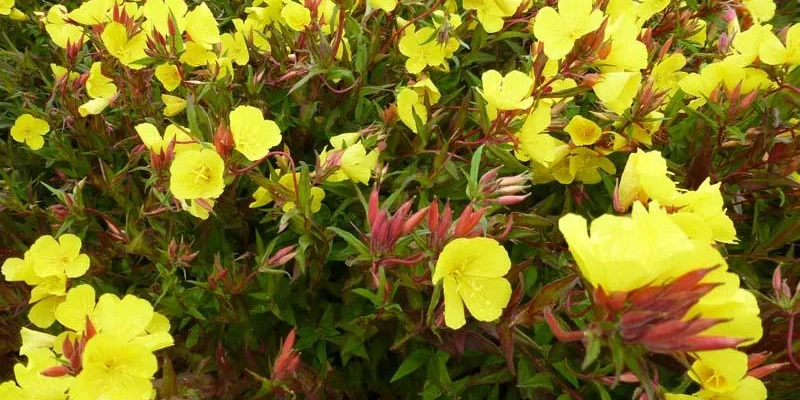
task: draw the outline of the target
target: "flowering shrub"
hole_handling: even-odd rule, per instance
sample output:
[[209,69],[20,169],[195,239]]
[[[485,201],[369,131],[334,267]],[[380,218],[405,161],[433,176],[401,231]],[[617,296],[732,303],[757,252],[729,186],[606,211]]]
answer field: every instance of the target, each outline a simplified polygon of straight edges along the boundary
[[800,237],[800,119],[800,5],[770,0],[432,0],[425,2],[386,0],[248,0],[231,2],[207,0],[86,0],[53,5],[19,0],[0,0],[0,92],[5,94],[0,123],[6,132],[0,151],[0,252],[2,258],[0,399],[136,400],[206,398],[460,398],[740,400],[796,398],[800,368],[798,261],[794,249]]

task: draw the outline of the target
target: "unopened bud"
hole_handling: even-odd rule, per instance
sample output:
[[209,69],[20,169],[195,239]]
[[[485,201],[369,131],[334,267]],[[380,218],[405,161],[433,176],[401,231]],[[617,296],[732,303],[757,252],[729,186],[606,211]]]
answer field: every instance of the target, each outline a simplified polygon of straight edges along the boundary
[[233,147],[233,138],[231,132],[227,127],[224,122],[220,122],[218,127],[213,138],[213,142],[216,150],[223,158],[227,158],[230,154]]
[[70,373],[69,367],[62,365],[51,367],[46,369],[41,372],[41,375],[48,377],[61,377],[66,375]]
[[418,211],[410,216],[404,223],[402,231],[403,235],[406,235],[412,232],[425,218],[428,213],[430,206]]
[[530,193],[525,195],[511,195],[499,197],[496,202],[505,206],[509,206],[518,204],[522,202],[530,196]]
[[283,248],[278,251],[269,258],[267,262],[269,266],[280,266],[285,264],[290,261],[296,256],[297,252],[295,251],[296,247],[295,245],[291,245]]

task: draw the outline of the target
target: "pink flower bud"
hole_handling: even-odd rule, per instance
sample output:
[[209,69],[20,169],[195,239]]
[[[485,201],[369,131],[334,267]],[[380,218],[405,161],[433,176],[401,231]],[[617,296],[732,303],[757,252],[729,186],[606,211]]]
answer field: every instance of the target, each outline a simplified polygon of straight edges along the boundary
[[497,199],[497,202],[502,205],[509,206],[518,204],[522,202],[530,196],[530,193],[525,195],[515,195],[503,196]]

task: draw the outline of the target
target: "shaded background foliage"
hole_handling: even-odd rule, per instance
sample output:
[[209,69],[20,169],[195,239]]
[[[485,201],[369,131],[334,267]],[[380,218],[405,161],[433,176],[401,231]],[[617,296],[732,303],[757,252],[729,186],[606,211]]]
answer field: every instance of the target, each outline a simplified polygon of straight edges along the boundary
[[[100,118],[78,120],[52,105],[50,62],[61,63],[64,56],[35,25],[0,18],[0,129],[4,132],[0,150],[0,258],[17,257],[40,235],[69,231],[82,236],[93,266],[84,279],[103,291],[145,296],[172,321],[176,346],[163,352],[161,390],[186,397],[257,398],[268,391],[270,369],[289,330],[296,328],[296,349],[302,353],[303,377],[327,397],[388,398],[455,396],[466,398],[628,398],[632,390],[617,388],[612,396],[598,378],[614,372],[607,357],[592,372],[582,372],[583,347],[558,343],[534,310],[534,323],[518,330],[527,340],[518,347],[511,374],[502,351],[477,324],[464,332],[440,331],[437,338],[425,324],[431,288],[414,280],[420,270],[389,271],[393,281],[388,293],[369,291],[368,265],[350,262],[354,250],[327,228],[333,226],[355,234],[366,229],[365,201],[370,189],[346,183],[324,183],[328,195],[321,211],[310,218],[283,219],[280,211],[249,210],[250,195],[256,186],[244,178],[234,178],[214,209],[217,215],[201,222],[186,213],[156,212],[161,203],[145,186],[154,178],[141,160],[147,153],[132,151],[138,142],[133,126],[158,112],[144,93],[136,106],[106,111],[107,127]],[[800,260],[795,252],[800,230],[800,183],[784,178],[800,164],[799,139],[775,143],[775,130],[788,128],[800,105],[800,94],[781,90],[766,99],[760,98],[734,126],[721,125],[716,115],[685,114],[679,97],[665,110],[666,120],[655,139],[685,189],[697,187],[707,175],[722,183],[730,216],[735,220],[740,243],[727,246],[729,267],[741,276],[746,287],[763,293],[764,339],[750,350],[773,352],[775,360],[786,359],[787,316],[770,302],[772,273],[778,264],[792,287],[798,283]],[[195,112],[198,130],[210,136],[217,127],[213,120],[240,102],[271,111],[296,162],[314,166],[315,154],[335,134],[363,129],[385,117],[395,84],[406,79],[401,55],[380,53],[391,32],[377,18],[370,23],[374,38],[348,18],[353,58],[341,66],[316,70],[318,74],[356,84],[350,92],[336,95],[313,76],[289,93],[291,87],[218,82],[208,86]],[[612,211],[613,176],[596,185],[537,184],[526,201],[509,209],[514,218],[509,249],[515,272],[522,272],[525,296],[543,305],[560,302],[571,275],[566,246],[554,226],[559,216],[570,211],[593,217]],[[389,168],[380,189],[395,207],[411,198],[419,210],[436,198],[449,200],[458,214],[468,204],[464,174],[476,148],[451,142],[450,138],[465,122],[465,112],[440,112],[431,131],[417,136],[401,129],[389,131],[381,159]],[[464,89],[478,84],[481,70],[507,70],[523,63],[531,40],[504,33],[490,39],[479,30],[466,40],[472,49],[457,54],[458,62],[451,73],[430,72],[443,95],[440,105],[458,109],[477,97]],[[19,346],[18,329],[26,324],[26,285],[0,283],[0,377],[7,380]],[[17,116],[33,108],[64,124],[48,134],[45,148],[33,154],[5,135]],[[796,370],[787,369],[769,377],[770,399],[795,398],[800,391]],[[483,172],[502,164],[501,175],[525,172],[527,168],[494,146],[487,146],[481,159]],[[258,270],[264,259],[280,247],[298,244],[298,256],[283,269]],[[780,2],[774,26],[798,21],[800,7],[796,1]],[[664,356],[653,356],[664,367],[663,381],[678,383],[681,368]],[[245,6],[240,2],[208,1],[212,10],[235,16]],[[752,146],[725,147],[716,141],[719,132],[727,138],[752,138]],[[567,115],[584,114],[592,104],[589,95],[572,103]],[[135,71],[128,77],[129,88],[149,87],[151,78]],[[500,212],[488,220],[490,233],[500,234],[508,217]],[[236,71],[249,80],[266,59]],[[17,1],[17,7],[27,10],[39,8],[39,2]],[[66,213],[63,208],[66,194],[74,194],[75,205]],[[617,153],[611,157],[621,172],[626,156]],[[458,345],[467,348],[460,357],[451,354]],[[790,77],[800,85],[800,67]],[[141,116],[127,113],[139,108]]]

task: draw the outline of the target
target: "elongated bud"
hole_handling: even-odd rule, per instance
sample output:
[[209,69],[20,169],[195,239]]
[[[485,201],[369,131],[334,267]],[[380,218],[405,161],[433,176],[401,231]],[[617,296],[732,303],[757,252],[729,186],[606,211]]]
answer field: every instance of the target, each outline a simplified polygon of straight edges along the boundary
[[291,245],[283,248],[279,250],[268,259],[268,265],[273,266],[280,266],[285,264],[291,260],[296,256],[297,252],[295,251],[296,247],[295,245]]
[[751,370],[761,365],[763,362],[767,360],[771,353],[767,352],[756,353],[748,354],[748,370]]
[[759,379],[761,379],[781,369],[790,364],[787,362],[782,363],[775,363],[762,366],[749,371],[747,375]]
[[428,219],[427,224],[429,229],[431,233],[435,232],[437,228],[439,220],[439,204],[438,199],[434,198],[434,199],[430,205],[428,211]]
[[404,223],[402,231],[403,235],[406,235],[412,232],[425,218],[431,206],[429,206],[418,211],[409,217]]
[[759,94],[759,89],[755,89],[744,96],[736,107],[737,111],[742,111],[750,107],[757,98]]
[[530,196],[530,193],[525,195],[517,195],[503,196],[497,199],[497,202],[502,205],[509,206],[518,204],[522,202]]
[[233,138],[231,133],[223,121],[221,121],[217,129],[213,138],[213,142],[216,150],[223,158],[227,158],[230,154],[233,147]]
[[520,192],[523,191],[528,188],[527,186],[523,185],[513,185],[509,186],[505,186],[500,188],[497,192],[498,194],[503,195],[512,195]]
[[49,377],[60,377],[68,375],[70,371],[69,367],[62,365],[51,367],[42,371],[40,374]]
[[378,214],[379,210],[379,193],[377,187],[373,187],[372,191],[370,195],[368,206],[368,221],[371,227],[373,225]]
[[498,182],[501,187],[510,186],[521,185],[527,182],[530,178],[527,173],[516,175],[508,177],[499,178]]
[[497,174],[500,168],[501,167],[496,167],[482,175],[479,181],[480,186],[481,185],[486,185],[493,181],[497,178]]
[[772,286],[775,297],[780,300],[782,297],[782,292],[781,287],[783,282],[782,275],[781,266],[779,265],[773,273],[772,282]]
[[96,330],[89,316],[86,316],[85,329],[85,337],[89,339],[90,339],[97,334]]

